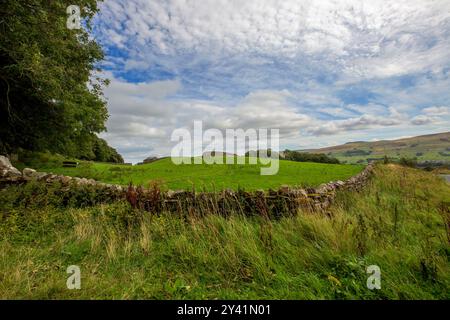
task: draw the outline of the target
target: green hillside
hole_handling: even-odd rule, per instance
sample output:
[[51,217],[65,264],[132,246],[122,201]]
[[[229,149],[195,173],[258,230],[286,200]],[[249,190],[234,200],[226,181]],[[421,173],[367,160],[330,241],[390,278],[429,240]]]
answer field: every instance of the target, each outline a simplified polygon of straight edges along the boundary
[[126,185],[130,182],[146,186],[152,182],[156,182],[164,187],[175,190],[180,189],[190,189],[194,187],[199,190],[217,190],[242,188],[246,190],[269,189],[278,189],[281,185],[300,186],[314,186],[331,181],[347,179],[361,171],[364,166],[358,165],[326,164],[318,163],[303,163],[284,160],[279,161],[279,172],[275,175],[260,175],[261,164],[252,165],[247,163],[249,158],[245,158],[247,164],[243,165],[233,164],[227,165],[216,164],[212,165],[204,164],[187,164],[175,165],[169,157],[147,164],[134,166],[92,162],[83,162],[76,168],[65,168],[57,161],[52,161],[34,164],[33,168],[42,171],[71,176],[90,178],[108,183]]
[[303,150],[304,151],[316,153],[322,153],[338,158],[341,162],[354,163],[361,162],[366,163],[368,159],[382,159],[385,155],[391,158],[398,159],[402,157],[415,158],[420,162],[432,160],[441,160],[450,162],[450,131],[445,133],[433,134],[394,140],[385,140],[370,142],[361,141],[351,142],[341,145],[317,149]]

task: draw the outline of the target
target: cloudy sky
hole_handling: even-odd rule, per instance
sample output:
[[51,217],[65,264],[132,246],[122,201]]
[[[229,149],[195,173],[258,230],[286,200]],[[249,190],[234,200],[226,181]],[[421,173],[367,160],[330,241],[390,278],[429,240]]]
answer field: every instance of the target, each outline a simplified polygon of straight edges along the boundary
[[100,14],[95,18],[93,36],[104,48],[106,56],[101,68],[112,83],[105,91],[109,109],[108,132],[101,135],[130,162],[137,162],[150,155],[169,155],[173,145],[170,141],[172,130],[183,127],[192,128],[194,120],[202,120],[207,128],[280,128],[281,148],[300,149],[333,145],[356,140],[377,140],[448,131],[450,126],[450,1],[412,0],[350,0],[346,1],[274,0],[109,0],[102,4]]

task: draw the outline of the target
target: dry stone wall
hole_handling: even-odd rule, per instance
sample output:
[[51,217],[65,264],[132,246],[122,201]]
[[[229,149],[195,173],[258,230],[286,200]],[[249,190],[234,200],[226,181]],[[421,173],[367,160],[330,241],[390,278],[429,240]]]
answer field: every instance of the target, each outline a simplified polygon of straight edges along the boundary
[[156,188],[144,189],[140,187],[129,186],[126,193],[126,197],[132,207],[151,212],[175,212],[182,215],[190,215],[203,216],[209,214],[217,214],[226,216],[232,213],[236,213],[248,216],[255,215],[265,216],[269,218],[278,218],[284,216],[297,214],[300,209],[315,212],[328,212],[328,208],[334,201],[339,190],[348,190],[359,191],[366,185],[373,172],[374,164],[369,164],[362,172],[345,181],[339,181],[323,184],[316,188],[291,188],[287,186],[283,186],[276,190],[265,191],[261,190],[251,192],[243,191],[224,190],[219,192],[170,191],[162,192]]
[[26,168],[21,172],[10,164],[9,159],[4,156],[0,156],[0,181],[1,185],[25,183],[32,180],[48,183],[53,183],[57,182],[62,184],[63,186],[92,185],[112,190],[113,191],[124,192],[125,189],[121,186],[99,182],[93,179],[80,178],[61,175],[57,175],[52,173],[40,172],[30,168]]
[[90,179],[66,176],[43,172],[38,172],[34,169],[26,168],[21,172],[12,166],[8,158],[0,155],[0,185],[16,184],[25,183],[32,180],[40,181],[46,183],[60,183],[62,187],[66,189],[81,186],[91,185],[127,199],[132,207],[152,212],[170,211],[185,214],[196,214],[201,215],[213,213],[226,215],[232,212],[238,212],[246,215],[253,214],[272,216],[279,216],[297,213],[299,208],[315,211],[326,211],[335,200],[336,194],[339,190],[361,190],[366,184],[373,172],[374,164],[370,164],[358,174],[345,181],[338,181],[322,184],[316,188],[291,188],[287,186],[282,186],[277,190],[247,192],[243,191],[224,190],[219,192],[212,192],[176,191],[170,190],[163,192],[156,188],[145,189],[141,187],[129,186],[125,188],[119,185],[107,184]]

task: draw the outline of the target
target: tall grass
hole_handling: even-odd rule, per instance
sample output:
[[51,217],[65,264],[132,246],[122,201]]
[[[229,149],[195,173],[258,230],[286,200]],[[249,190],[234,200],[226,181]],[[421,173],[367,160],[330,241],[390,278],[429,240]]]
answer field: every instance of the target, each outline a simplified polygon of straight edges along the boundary
[[[300,212],[296,215],[273,220],[263,216],[247,217],[240,215],[221,216],[215,215],[181,217],[171,214],[155,214],[131,209],[127,203],[121,201],[79,208],[72,206],[59,206],[54,203],[39,207],[26,207],[19,202],[13,207],[7,205],[17,192],[22,197],[27,196],[13,188],[1,191],[0,254],[0,298],[40,298],[189,299],[215,298],[232,299],[450,299],[450,279],[448,230],[446,224],[450,187],[434,175],[413,169],[388,165],[376,167],[375,176],[366,189],[359,193],[341,192],[331,210],[332,216]],[[67,290],[66,285],[66,267],[74,264],[81,267],[81,290]],[[366,286],[366,266],[377,264],[381,269],[381,290],[369,290]]]

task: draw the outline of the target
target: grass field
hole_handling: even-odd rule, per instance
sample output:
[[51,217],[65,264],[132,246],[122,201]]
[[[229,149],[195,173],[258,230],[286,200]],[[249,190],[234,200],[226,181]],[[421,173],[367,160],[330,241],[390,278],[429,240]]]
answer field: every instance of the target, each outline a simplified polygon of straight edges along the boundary
[[72,176],[91,178],[104,182],[125,185],[130,182],[147,186],[152,181],[156,181],[164,187],[175,190],[180,189],[191,189],[213,191],[227,188],[234,189],[242,188],[248,190],[278,188],[282,185],[299,186],[314,186],[331,181],[348,179],[362,170],[364,166],[356,165],[343,165],[312,163],[304,163],[280,160],[279,171],[276,175],[266,176],[260,175],[260,164],[254,165],[247,164],[243,165],[233,164],[228,165],[188,164],[175,165],[169,157],[152,163],[134,166],[83,162],[76,168],[64,168],[59,164],[54,162],[46,163],[37,163],[34,168],[43,171]]
[[[202,299],[450,299],[450,236],[445,224],[450,222],[450,213],[439,209],[444,201],[450,202],[450,186],[433,174],[392,165],[378,165],[369,186],[360,193],[342,192],[331,209],[332,216],[300,212],[295,216],[269,221],[256,217],[231,216],[227,218],[212,215],[201,218],[189,217],[185,220],[170,214],[155,215],[131,209],[127,203],[119,202],[82,208],[59,205],[57,199],[48,200],[48,187],[39,189],[30,184],[25,187],[16,186],[0,190],[0,299],[100,299]],[[81,270],[81,290],[68,290],[66,286],[68,265],[78,265]],[[381,290],[368,290],[366,267],[375,264],[381,268]]]

